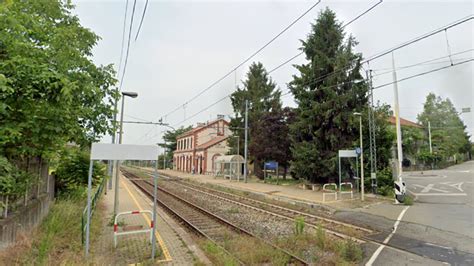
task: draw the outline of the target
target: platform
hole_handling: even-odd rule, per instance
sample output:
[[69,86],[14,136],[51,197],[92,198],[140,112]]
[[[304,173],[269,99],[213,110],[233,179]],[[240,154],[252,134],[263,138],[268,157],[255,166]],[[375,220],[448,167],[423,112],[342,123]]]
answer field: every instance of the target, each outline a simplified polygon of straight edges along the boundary
[[[106,209],[107,221],[103,226],[103,230],[101,236],[96,243],[92,244],[91,254],[93,255],[94,262],[99,264],[116,265],[146,263],[150,263],[151,254],[150,233],[144,233],[118,236],[117,247],[114,249],[114,228],[112,219],[114,204],[114,190],[108,190],[101,200]],[[172,222],[166,214],[160,210],[157,212],[156,253],[155,264],[178,265],[192,265],[195,261],[193,254],[177,232],[178,226]],[[128,180],[121,175],[119,187],[119,212],[131,211],[152,210],[152,202]],[[118,223],[118,230],[123,231],[138,230],[150,228],[151,218],[149,214],[143,213],[129,215],[119,216]]]

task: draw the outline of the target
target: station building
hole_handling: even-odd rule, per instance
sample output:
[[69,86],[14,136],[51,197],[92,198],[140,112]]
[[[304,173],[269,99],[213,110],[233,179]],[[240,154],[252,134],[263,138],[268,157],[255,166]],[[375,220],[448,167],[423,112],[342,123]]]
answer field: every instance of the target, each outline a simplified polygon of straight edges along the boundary
[[225,155],[230,151],[227,141],[231,135],[231,131],[229,129],[229,122],[225,120],[223,116],[219,116],[216,120],[204,123],[198,123],[196,127],[182,134],[177,137],[177,146],[173,156],[173,169],[179,171],[191,173],[194,168],[194,173],[201,174],[213,173],[215,164],[217,157]]

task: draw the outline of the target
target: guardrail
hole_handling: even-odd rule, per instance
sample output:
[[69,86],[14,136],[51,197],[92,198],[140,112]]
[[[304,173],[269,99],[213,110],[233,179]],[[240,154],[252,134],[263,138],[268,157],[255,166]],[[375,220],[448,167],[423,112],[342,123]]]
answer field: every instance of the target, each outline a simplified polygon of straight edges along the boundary
[[[98,187],[92,199],[91,206],[91,218],[92,216],[96,206],[97,201],[99,198],[104,188],[106,183],[107,177],[105,176]],[[83,245],[85,242],[85,236],[87,217],[87,206],[86,206],[83,211],[81,219],[81,239]]]
[[150,233],[150,243],[152,243],[153,231],[154,225],[152,220],[149,229],[145,229],[129,231],[118,232],[118,226],[117,222],[119,216],[128,215],[132,215],[144,213],[149,213],[150,215],[150,219],[152,216],[152,212],[149,210],[139,210],[137,211],[133,211],[121,212],[117,214],[114,220],[114,247],[117,247],[117,237],[121,235],[125,235],[143,233]]

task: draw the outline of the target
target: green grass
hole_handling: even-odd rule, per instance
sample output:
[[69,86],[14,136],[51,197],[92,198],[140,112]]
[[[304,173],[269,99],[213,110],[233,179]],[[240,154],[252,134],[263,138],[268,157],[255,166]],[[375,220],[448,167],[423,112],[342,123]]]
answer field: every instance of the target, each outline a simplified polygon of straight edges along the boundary
[[[58,198],[52,205],[48,214],[37,228],[32,232],[28,232],[28,239],[24,239],[18,246],[14,246],[12,250],[8,250],[5,257],[0,257],[0,264],[45,265],[49,265],[53,264],[57,265],[86,264],[84,260],[84,253],[81,240],[81,218],[85,200],[81,192],[76,192],[66,197]],[[93,219],[91,226],[91,242],[93,242],[100,233],[101,229],[101,223],[100,219]],[[95,211],[100,212],[99,208]]]
[[276,242],[277,245],[292,252],[300,257],[305,259],[312,264],[319,265],[351,265],[361,263],[363,256],[362,248],[355,242],[350,240],[344,240],[336,239],[327,235],[321,227],[317,227],[316,232],[308,232],[301,234],[284,237],[280,237]]
[[210,241],[206,240],[201,245],[201,247],[211,261],[216,265],[222,265],[231,266],[238,265],[240,264],[236,261],[222,249]]

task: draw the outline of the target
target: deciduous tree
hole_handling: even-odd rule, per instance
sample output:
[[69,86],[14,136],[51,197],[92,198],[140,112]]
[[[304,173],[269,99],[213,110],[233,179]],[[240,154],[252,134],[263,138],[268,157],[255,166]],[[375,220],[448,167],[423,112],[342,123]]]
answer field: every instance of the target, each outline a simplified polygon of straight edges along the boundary
[[424,109],[422,113],[418,115],[417,120],[426,128],[428,128],[428,120],[431,125],[432,144],[433,150],[445,159],[453,156],[458,153],[464,154],[469,152],[469,148],[470,144],[469,140],[469,136],[466,131],[466,127],[461,119],[453,104],[448,98],[444,99],[438,96],[431,92],[427,97],[424,105]]
[[0,152],[8,157],[47,156],[56,153],[66,142],[71,141],[81,144],[87,144],[98,139],[103,134],[108,133],[112,130],[113,100],[118,97],[111,87],[116,82],[112,66],[96,66],[91,59],[92,49],[100,38],[96,34],[80,25],[78,17],[70,13],[74,6],[68,1],[7,1],[0,4],[0,122]]

